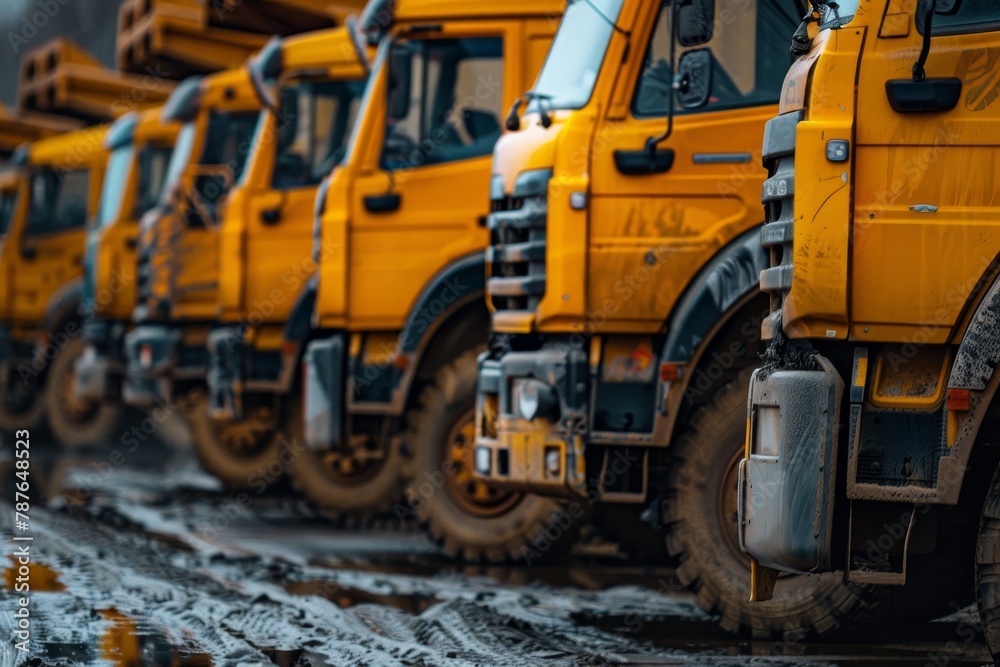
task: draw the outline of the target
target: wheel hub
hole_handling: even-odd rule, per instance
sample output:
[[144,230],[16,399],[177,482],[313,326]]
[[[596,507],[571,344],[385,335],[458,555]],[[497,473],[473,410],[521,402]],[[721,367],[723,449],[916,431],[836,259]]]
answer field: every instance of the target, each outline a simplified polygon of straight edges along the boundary
[[446,455],[446,461],[450,464],[451,474],[446,474],[446,486],[455,500],[467,513],[477,516],[487,517],[500,515],[508,511],[522,498],[521,494],[507,492],[491,487],[474,475],[475,411],[471,410],[456,421],[448,435]]

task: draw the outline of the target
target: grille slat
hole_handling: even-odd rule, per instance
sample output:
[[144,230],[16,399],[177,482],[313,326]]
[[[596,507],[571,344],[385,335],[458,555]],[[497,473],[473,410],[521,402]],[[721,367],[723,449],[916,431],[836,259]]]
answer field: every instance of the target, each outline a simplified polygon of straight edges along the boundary
[[769,268],[762,271],[760,278],[761,290],[771,295],[771,312],[762,325],[764,339],[772,339],[780,330],[782,305],[791,288],[794,273],[793,262],[795,170],[795,139],[796,125],[805,117],[801,111],[775,118],[768,122],[765,131],[763,151],[763,161],[769,175],[763,185],[762,200],[765,210],[766,221],[761,231],[761,245],[770,255]]
[[492,233],[492,244],[486,253],[492,268],[488,286],[494,308],[498,311],[526,311],[535,309],[544,295],[546,286],[545,262],[546,246],[547,198],[543,195],[518,198],[508,196],[494,200],[487,224]]

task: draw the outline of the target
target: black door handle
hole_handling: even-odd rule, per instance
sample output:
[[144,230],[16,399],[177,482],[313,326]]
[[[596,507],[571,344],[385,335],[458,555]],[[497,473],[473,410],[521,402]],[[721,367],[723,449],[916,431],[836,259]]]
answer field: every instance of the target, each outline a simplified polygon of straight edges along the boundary
[[262,222],[267,225],[274,225],[281,221],[282,216],[280,209],[269,209],[261,212],[260,218]]
[[401,196],[397,194],[385,194],[387,195],[370,196],[364,197],[364,203],[366,210],[372,213],[384,213],[393,212],[399,209],[401,205]]
[[136,249],[138,246],[138,237],[129,237],[125,239],[125,246],[129,249]]
[[617,170],[624,175],[645,175],[666,173],[671,169],[676,155],[672,149],[659,149],[652,151],[645,149],[635,151],[618,150],[614,151],[614,160]]
[[21,246],[20,253],[23,259],[30,260],[36,258],[38,252],[36,247],[31,246]]

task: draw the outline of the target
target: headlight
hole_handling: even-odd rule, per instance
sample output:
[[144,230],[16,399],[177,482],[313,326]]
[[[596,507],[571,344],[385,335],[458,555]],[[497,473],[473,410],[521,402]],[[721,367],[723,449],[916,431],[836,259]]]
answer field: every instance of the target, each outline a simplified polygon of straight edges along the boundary
[[546,383],[532,379],[516,380],[513,387],[513,401],[517,408],[520,417],[529,421],[539,418],[543,418],[556,421],[559,415],[559,402],[558,397],[554,389]]

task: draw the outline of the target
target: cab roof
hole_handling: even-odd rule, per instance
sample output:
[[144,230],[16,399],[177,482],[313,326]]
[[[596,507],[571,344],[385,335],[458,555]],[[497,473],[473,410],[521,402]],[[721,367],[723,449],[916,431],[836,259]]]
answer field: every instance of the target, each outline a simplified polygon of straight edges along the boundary
[[110,125],[98,125],[33,142],[28,147],[28,164],[35,166],[60,166],[64,168],[73,168],[95,164],[103,164],[108,155],[104,147],[104,139]]
[[347,28],[340,27],[306,33],[286,38],[282,42],[282,67],[285,72],[317,68],[327,69],[337,66],[357,67],[357,77],[364,76],[364,67],[360,60],[353,40]]
[[477,0],[396,0],[394,18],[395,22],[408,22],[426,20],[469,20],[493,18],[538,18],[551,17],[557,21],[566,8],[566,0],[504,0],[500,2]]

